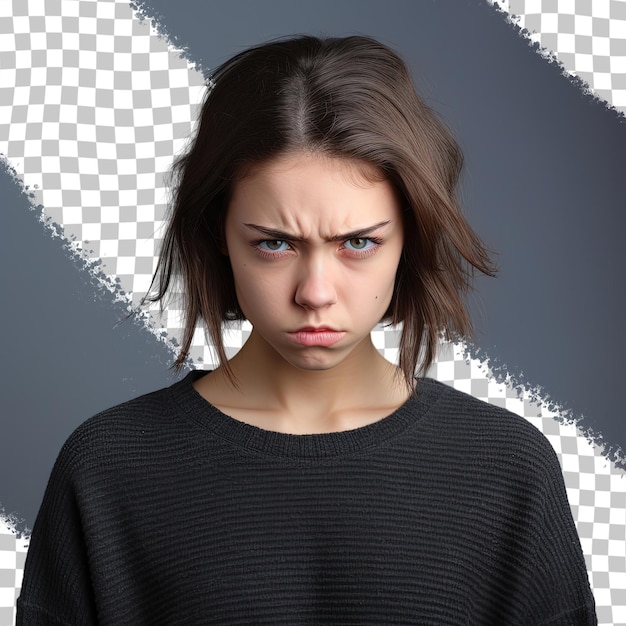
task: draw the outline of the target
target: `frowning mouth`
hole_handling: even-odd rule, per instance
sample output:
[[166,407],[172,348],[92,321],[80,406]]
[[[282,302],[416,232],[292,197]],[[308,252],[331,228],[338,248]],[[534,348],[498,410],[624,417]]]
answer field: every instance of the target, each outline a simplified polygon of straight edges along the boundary
[[340,341],[345,335],[345,331],[338,331],[328,327],[306,327],[294,332],[287,333],[294,342],[304,346],[314,346],[329,347]]

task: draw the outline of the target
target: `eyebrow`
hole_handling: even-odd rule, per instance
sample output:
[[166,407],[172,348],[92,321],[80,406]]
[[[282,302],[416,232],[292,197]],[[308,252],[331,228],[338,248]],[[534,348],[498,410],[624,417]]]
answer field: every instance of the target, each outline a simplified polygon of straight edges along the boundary
[[[259,232],[271,239],[285,241],[304,241],[303,237],[281,230],[269,228],[255,224],[249,223],[243,224],[248,228]],[[351,239],[364,238],[371,234],[380,228],[391,223],[390,219],[365,228],[341,234],[335,235],[325,240],[329,242],[343,241]]]

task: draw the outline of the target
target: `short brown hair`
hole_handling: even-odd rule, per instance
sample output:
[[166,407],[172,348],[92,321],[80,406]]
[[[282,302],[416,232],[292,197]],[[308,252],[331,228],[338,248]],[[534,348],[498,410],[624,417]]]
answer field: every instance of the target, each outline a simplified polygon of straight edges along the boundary
[[222,322],[244,318],[236,297],[233,276],[228,257],[222,253],[224,221],[233,183],[251,166],[286,153],[302,150],[370,162],[396,187],[403,206],[404,244],[391,303],[384,320],[403,325],[399,351],[399,365],[407,380],[425,371],[435,357],[439,337],[455,338],[471,334],[471,323],[462,297],[470,287],[474,269],[492,275],[495,271],[483,244],[462,215],[455,195],[462,164],[462,154],[450,133],[417,94],[403,60],[392,50],[374,39],[361,36],[320,39],[309,35],[266,43],[241,52],[223,64],[214,72],[203,105],[195,139],[173,167],[175,185],[171,214],[149,300],[162,302],[174,277],[181,278],[185,327],[177,367],[186,360],[196,325],[203,321],[223,366],[229,371],[222,335]]

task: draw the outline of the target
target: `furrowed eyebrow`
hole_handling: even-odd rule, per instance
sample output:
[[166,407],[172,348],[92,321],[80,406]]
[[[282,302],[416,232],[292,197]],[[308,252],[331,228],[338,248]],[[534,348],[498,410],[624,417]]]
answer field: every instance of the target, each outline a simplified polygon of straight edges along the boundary
[[258,225],[250,223],[245,223],[244,226],[253,230],[255,230],[266,236],[270,239],[285,241],[283,240],[294,241],[302,241],[303,238],[286,232],[274,229],[268,228]]
[[[273,229],[250,223],[244,223],[246,227],[259,232],[271,239],[285,241],[303,241],[304,238],[284,231]],[[346,233],[335,235],[327,239],[328,242],[342,241],[359,238],[364,238],[371,234],[380,228],[389,224],[391,220],[387,220],[362,229]]]
[[351,239],[364,238],[386,225],[390,224],[391,220],[387,220],[359,230],[337,235],[330,238],[329,241],[343,241]]

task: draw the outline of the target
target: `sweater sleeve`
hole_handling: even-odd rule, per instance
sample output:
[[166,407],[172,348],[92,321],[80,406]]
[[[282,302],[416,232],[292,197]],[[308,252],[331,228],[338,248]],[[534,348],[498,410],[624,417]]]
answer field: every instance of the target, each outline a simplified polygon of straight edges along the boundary
[[46,624],[73,625],[88,625],[97,623],[95,606],[90,580],[87,552],[83,538],[79,508],[76,495],[72,458],[72,446],[69,441],[62,450],[54,466],[41,507],[34,526],[27,555],[21,593],[17,603],[17,615],[16,626],[34,626]]
[[535,513],[539,522],[532,551],[533,565],[530,584],[534,589],[532,596],[537,599],[530,607],[526,623],[532,623],[541,626],[595,626],[597,622],[595,606],[580,542],[572,516],[560,465],[552,446],[544,439],[544,451],[545,473],[542,484],[537,488],[541,490],[541,509]]

